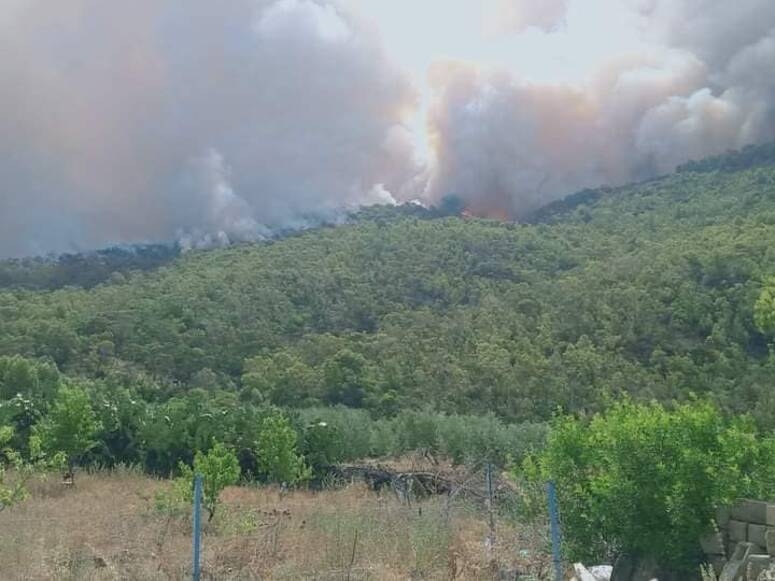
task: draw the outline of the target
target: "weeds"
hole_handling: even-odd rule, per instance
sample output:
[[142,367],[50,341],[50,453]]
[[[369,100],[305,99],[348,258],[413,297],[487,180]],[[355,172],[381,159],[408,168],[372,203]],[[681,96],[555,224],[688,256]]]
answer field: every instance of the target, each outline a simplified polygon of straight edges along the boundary
[[[480,509],[457,498],[448,507],[446,498],[430,498],[407,506],[390,494],[379,495],[357,486],[321,492],[295,491],[284,493],[271,487],[229,487],[220,496],[221,507],[203,533],[203,570],[205,579],[232,580],[262,579],[359,581],[366,579],[492,579],[491,561],[484,547],[488,519]],[[3,579],[108,579],[147,580],[180,579],[190,574],[190,509],[167,501],[174,484],[146,477],[129,468],[81,475],[77,487],[62,487],[55,477],[30,481],[31,498],[0,513],[0,559]],[[492,556],[502,570],[538,571],[548,558],[543,552],[543,534],[501,518],[497,519],[499,545]],[[530,559],[520,558],[520,551],[529,549]]]

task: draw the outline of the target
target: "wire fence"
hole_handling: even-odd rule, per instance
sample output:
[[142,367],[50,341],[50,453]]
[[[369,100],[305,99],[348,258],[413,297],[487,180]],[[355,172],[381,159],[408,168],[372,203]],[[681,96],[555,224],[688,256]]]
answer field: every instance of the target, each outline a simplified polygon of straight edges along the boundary
[[[85,474],[73,488],[64,489],[51,482],[29,502],[0,513],[0,579],[196,579],[194,562],[200,563],[200,579],[408,579],[518,579],[522,581],[554,579],[548,522],[526,523],[515,513],[497,478],[480,471],[459,480],[459,487],[438,495],[409,494],[391,485],[376,492],[357,482],[325,491],[286,491],[276,488],[243,487],[226,489],[211,521],[205,511],[198,536],[190,506],[178,511],[158,510],[154,494],[165,490],[166,483],[137,475],[118,477]],[[193,556],[193,539],[200,538],[199,560]]]

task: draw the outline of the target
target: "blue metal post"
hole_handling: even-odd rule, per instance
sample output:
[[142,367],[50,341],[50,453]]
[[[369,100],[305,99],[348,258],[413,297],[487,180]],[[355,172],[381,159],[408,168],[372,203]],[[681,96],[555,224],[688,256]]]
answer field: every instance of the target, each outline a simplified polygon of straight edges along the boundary
[[550,520],[553,560],[556,581],[563,581],[563,576],[561,550],[561,533],[560,528],[558,504],[555,483],[550,480],[547,486],[548,504]]
[[490,550],[494,548],[496,540],[495,527],[494,502],[493,469],[492,463],[487,463],[485,475],[487,491],[487,505],[489,517],[489,533],[487,539],[487,545]]
[[200,581],[201,573],[200,557],[201,547],[201,515],[202,493],[202,474],[196,474],[194,481],[193,519],[193,581]]

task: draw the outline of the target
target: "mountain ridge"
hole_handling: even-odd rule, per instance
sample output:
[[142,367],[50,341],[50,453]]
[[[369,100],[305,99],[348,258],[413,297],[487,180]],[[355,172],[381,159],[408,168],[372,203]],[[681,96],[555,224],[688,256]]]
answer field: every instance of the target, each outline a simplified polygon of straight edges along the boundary
[[121,381],[158,383],[167,394],[208,386],[290,407],[346,404],[382,416],[419,405],[446,412],[496,413],[509,421],[542,421],[558,410],[593,412],[624,395],[635,399],[669,401],[707,393],[732,412],[753,409],[763,423],[775,417],[768,338],[754,325],[752,308],[775,262],[775,165],[759,164],[731,171],[683,171],[654,181],[582,195],[546,214],[543,220],[521,224],[437,215],[422,209],[367,208],[362,218],[334,228],[311,229],[270,243],[187,253],[155,269],[112,276],[90,289],[66,288],[42,292],[15,289],[0,292],[0,354],[51,359],[68,375],[87,378],[122,377]]

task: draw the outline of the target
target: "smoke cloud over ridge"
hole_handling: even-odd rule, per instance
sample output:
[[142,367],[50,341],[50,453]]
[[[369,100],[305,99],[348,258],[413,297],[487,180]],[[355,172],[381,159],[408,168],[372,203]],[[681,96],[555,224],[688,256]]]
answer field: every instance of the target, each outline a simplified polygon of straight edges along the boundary
[[[518,219],[546,203],[588,186],[622,183],[667,172],[684,161],[775,138],[775,2],[763,0],[486,0],[481,26],[496,36],[571,37],[590,3],[608,4],[624,13],[643,43],[638,50],[611,54],[581,78],[555,83],[526,78],[517,67],[485,65],[474,60],[436,58],[424,80],[392,56],[393,46],[381,36],[380,22],[353,0],[135,0],[126,3],[97,0],[0,0],[0,257],[86,249],[114,243],[179,240],[185,245],[218,244],[261,237],[277,227],[302,226],[308,218],[366,204],[420,198],[434,203],[450,193],[461,197],[475,212]],[[443,25],[446,0],[439,2],[438,22],[427,22],[428,31]],[[425,132],[429,142],[427,160],[416,149]],[[410,120],[422,115],[422,136]],[[412,18],[411,2],[402,17]]]
[[416,99],[408,77],[388,62],[368,26],[330,4],[304,0],[259,1],[251,0],[133,0],[129,3],[82,0],[5,2],[0,26],[0,256],[95,247],[111,243],[152,240],[249,239],[261,235],[266,227],[302,223],[304,215],[389,199],[388,193],[415,170],[403,120]]
[[[529,83],[509,71],[489,70],[457,62],[437,65],[431,79],[437,97],[430,115],[431,133],[437,157],[427,194],[434,200],[453,192],[467,201],[474,210],[487,215],[519,217],[573,191],[603,184],[615,185],[672,171],[680,163],[775,138],[775,4],[767,0],[744,0],[732,3],[721,0],[648,0],[630,3],[645,37],[652,43],[636,55],[621,55],[600,66],[585,82],[577,85]],[[545,26],[548,22],[540,17],[534,25]]]

